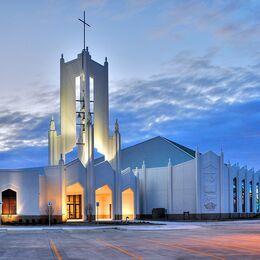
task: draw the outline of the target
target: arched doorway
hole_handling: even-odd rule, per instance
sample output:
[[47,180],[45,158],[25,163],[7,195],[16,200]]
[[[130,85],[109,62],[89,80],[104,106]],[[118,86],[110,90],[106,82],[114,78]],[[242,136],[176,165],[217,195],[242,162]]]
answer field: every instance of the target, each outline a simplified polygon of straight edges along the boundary
[[123,220],[127,218],[127,217],[131,220],[133,220],[135,218],[134,207],[134,193],[132,189],[130,187],[122,192],[122,216]]
[[2,214],[5,215],[16,215],[17,213],[17,196],[16,192],[10,189],[8,189],[2,192]]
[[109,187],[108,185],[104,185],[96,190],[95,194],[96,200],[96,220],[111,220],[113,216],[112,211],[112,191]]

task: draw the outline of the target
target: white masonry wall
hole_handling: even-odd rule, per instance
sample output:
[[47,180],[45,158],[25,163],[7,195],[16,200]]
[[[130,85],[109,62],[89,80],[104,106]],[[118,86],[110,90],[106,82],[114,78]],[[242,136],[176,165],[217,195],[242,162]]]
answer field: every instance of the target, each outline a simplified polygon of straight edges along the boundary
[[168,165],[167,167],[147,168],[143,165],[142,169],[138,169],[139,177],[140,189],[140,193],[141,197],[140,204],[141,214],[152,214],[152,208],[166,208],[168,214],[183,214],[184,211],[188,211],[191,213],[196,213],[196,174],[195,161],[194,159],[175,166]]
[[194,159],[172,167],[173,174],[172,183],[173,196],[172,197],[172,204],[173,210],[169,214],[183,214],[183,212],[188,212],[191,214],[196,214],[196,178],[195,161]]
[[[199,155],[197,160],[198,166],[198,186],[197,186],[199,197],[199,206],[198,213],[206,214],[210,214],[247,213],[257,213],[256,196],[256,184],[260,182],[260,171],[255,172],[253,169],[248,170],[246,166],[241,167],[237,164],[232,165],[224,163],[224,156],[222,152],[219,156],[211,151]],[[234,212],[233,197],[233,179],[236,177],[237,183],[237,212]],[[242,210],[242,181],[245,180],[245,211]],[[252,182],[252,212],[250,209],[250,182]]]
[[39,168],[31,168],[33,169],[11,170],[0,170],[0,201],[2,201],[2,192],[6,190],[6,189],[10,189],[14,190],[17,194],[16,193],[17,199],[17,215],[40,215],[39,206],[39,176],[41,173]]
[[200,212],[198,213],[207,214],[217,213],[221,212],[221,207],[220,203],[221,203],[220,197],[221,191],[221,174],[220,176],[221,164],[220,157],[210,151],[206,153],[199,156],[199,160],[200,186]]
[[[246,166],[241,168],[237,165],[224,164],[224,153],[218,155],[211,151],[204,154],[196,152],[197,158],[175,166],[168,165],[168,167],[146,168],[144,163],[142,168],[136,170],[139,176],[140,192],[140,206],[141,214],[150,215],[153,208],[166,208],[168,214],[182,214],[187,211],[191,214],[200,214],[207,215],[224,216],[228,217],[230,213],[234,213],[233,204],[233,178],[237,177],[237,202],[238,208],[237,213],[257,213],[256,196],[256,184],[260,182],[260,171],[255,172],[253,169],[248,170]],[[243,178],[245,181],[245,193],[246,207],[245,212],[242,212],[242,195],[241,186]],[[252,180],[252,188],[253,210],[250,212],[250,183]]]
[[43,215],[47,215],[47,208],[48,202],[52,202],[52,207],[54,211],[53,214],[56,215],[61,215],[62,213],[62,208],[61,201],[62,191],[61,182],[60,167],[58,166],[51,166],[45,168],[45,176],[46,180],[45,185],[45,193],[44,190],[42,195],[45,197],[45,203],[42,204],[42,206],[41,211]]

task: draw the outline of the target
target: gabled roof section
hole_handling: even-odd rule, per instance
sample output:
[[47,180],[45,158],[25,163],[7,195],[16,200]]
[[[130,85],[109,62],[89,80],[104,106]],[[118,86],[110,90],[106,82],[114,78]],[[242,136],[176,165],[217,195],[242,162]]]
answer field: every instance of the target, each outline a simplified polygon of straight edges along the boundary
[[96,165],[100,163],[105,161],[105,157],[103,156],[99,157],[94,159],[94,165]]
[[122,149],[121,160],[121,165],[122,169],[129,167],[133,168],[138,167],[139,169],[142,165],[143,160],[147,167],[151,168],[156,167],[166,167],[170,158],[173,166],[193,159],[195,158],[195,151],[189,148],[179,144],[161,136],[155,137],[128,147]]
[[193,150],[187,147],[172,141],[164,137],[160,137],[166,140],[176,146],[190,155],[195,158],[195,156],[196,152]]

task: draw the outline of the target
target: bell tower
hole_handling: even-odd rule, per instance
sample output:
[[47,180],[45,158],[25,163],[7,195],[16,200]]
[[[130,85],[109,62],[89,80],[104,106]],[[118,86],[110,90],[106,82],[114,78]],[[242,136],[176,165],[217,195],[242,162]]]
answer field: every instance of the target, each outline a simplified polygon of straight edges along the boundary
[[[84,201],[85,205],[95,205],[94,147],[100,153],[104,155],[105,160],[109,163],[115,173],[114,188],[115,189],[113,202],[114,204],[113,214],[119,218],[121,215],[121,170],[120,163],[121,139],[118,122],[116,119],[114,130],[112,135],[109,134],[109,108],[108,61],[106,57],[103,64],[101,64],[93,60],[89,52],[88,47],[84,47],[81,53],[75,58],[66,62],[62,53],[60,60],[60,134],[57,134],[53,117],[50,123],[49,136],[49,166],[60,165],[62,184],[62,196],[63,214],[66,215],[65,202],[66,194],[65,182],[66,155],[71,152],[76,148],[78,152],[78,158],[86,170],[86,182],[84,192]],[[85,21],[85,14],[84,21],[79,19],[84,25],[84,43],[85,41],[85,26],[88,25]]]
[[[57,165],[61,154],[64,159],[66,158],[66,154],[72,151],[75,146],[78,145],[78,156],[84,166],[90,158],[88,158],[87,135],[87,118],[91,117],[91,121],[93,121],[94,129],[93,135],[95,136],[94,141],[95,148],[107,158],[105,159],[109,159],[109,147],[108,124],[109,120],[108,109],[108,63],[106,58],[104,65],[102,65],[92,60],[87,48],[80,53],[76,59],[67,62],[66,63],[62,54],[60,61],[60,110],[61,132],[60,136],[56,136],[57,134],[55,129],[51,128],[49,134],[49,147],[57,146],[56,149],[51,148],[49,155],[49,165]],[[79,99],[76,98],[76,77],[80,77]],[[53,119],[50,125],[54,124]],[[91,80],[93,84],[89,84]]]

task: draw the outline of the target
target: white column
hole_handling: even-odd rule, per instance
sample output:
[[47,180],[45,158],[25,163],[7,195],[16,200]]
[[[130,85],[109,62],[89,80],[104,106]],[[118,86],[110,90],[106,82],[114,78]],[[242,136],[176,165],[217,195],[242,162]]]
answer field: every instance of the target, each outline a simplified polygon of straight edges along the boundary
[[87,123],[87,156],[88,160],[86,169],[87,171],[87,186],[86,184],[87,189],[86,194],[87,192],[87,198],[85,206],[86,206],[89,215],[89,213],[90,209],[92,212],[92,217],[94,217],[95,213],[95,196],[94,177],[94,167],[93,163],[94,157],[94,134],[92,121],[90,112],[89,114],[88,112]]
[[114,161],[115,159],[114,165],[115,169],[115,195],[116,193],[115,199],[116,205],[115,209],[115,214],[117,219],[121,219],[122,217],[122,200],[121,181],[121,168],[120,163],[121,143],[121,138],[119,130],[119,125],[117,119],[115,123],[114,138],[115,156]]
[[228,213],[232,213],[233,211],[233,180],[231,173],[231,166],[229,161],[228,164],[228,177],[227,175],[228,181]]
[[226,198],[227,200],[224,188],[224,182],[223,184],[224,177],[223,179],[224,171],[224,155],[222,149],[221,152],[220,159],[220,163],[219,180],[219,197],[220,209],[220,213],[223,213],[224,211],[224,206],[226,205],[224,205]]
[[58,153],[59,152],[57,148],[57,133],[55,128],[55,124],[53,116],[50,122],[50,126],[48,134],[48,153],[49,151],[48,158],[48,163],[50,166],[57,165],[58,165],[59,156]]
[[142,173],[144,177],[143,188],[143,213],[144,215],[147,214],[147,172],[145,163],[143,160],[142,169]]
[[245,204],[246,202],[245,212],[248,213],[250,212],[250,206],[249,191],[249,185],[250,179],[248,175],[248,171],[246,166],[245,169]]
[[195,158],[196,176],[196,212],[197,214],[201,214],[201,177],[200,160],[201,160],[200,155],[198,148],[197,147]]
[[173,186],[172,179],[172,167],[171,160],[169,157],[168,168],[168,177],[167,192],[168,190],[167,195],[167,200],[168,214],[173,214],[173,207],[172,203],[173,199],[173,195],[172,184]]
[[255,173],[253,169],[252,174],[252,195],[253,209],[253,213],[256,213],[256,182]]
[[243,178],[241,176],[241,170],[238,164],[236,164],[237,177],[238,197],[238,213],[242,213],[242,182]]
[[135,173],[136,179],[136,183],[135,198],[135,218],[137,214],[139,217],[140,215],[140,181],[139,177],[140,177],[138,169],[136,167]]
[[60,178],[61,184],[61,207],[62,221],[66,221],[67,219],[67,213],[66,190],[66,177],[65,172],[64,161],[61,154],[61,157],[59,161]]

